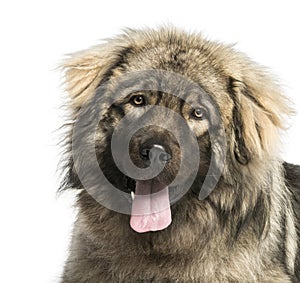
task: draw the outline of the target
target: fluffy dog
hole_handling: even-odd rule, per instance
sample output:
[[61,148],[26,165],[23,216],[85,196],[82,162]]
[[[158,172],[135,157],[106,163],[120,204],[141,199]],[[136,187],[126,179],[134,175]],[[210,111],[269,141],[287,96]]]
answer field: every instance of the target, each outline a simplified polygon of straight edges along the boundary
[[[66,262],[62,279],[63,283],[104,282],[200,282],[204,283],[229,282],[300,282],[300,203],[300,167],[282,162],[279,156],[279,132],[285,127],[284,118],[292,112],[280,88],[266,71],[230,46],[210,41],[197,34],[188,34],[174,28],[162,28],[157,30],[129,30],[124,34],[103,44],[73,55],[63,64],[70,101],[71,120],[67,124],[68,132],[66,136],[65,175],[61,189],[76,189],[78,211],[69,256]],[[162,166],[155,177],[147,178],[132,177],[123,172],[129,166],[122,145],[122,137],[128,132],[132,133],[128,142],[129,158],[137,170],[151,167],[155,172],[155,164]],[[118,133],[120,149],[115,156],[112,144],[115,132]],[[103,174],[99,179],[99,173],[92,164],[93,154]],[[193,182],[188,186],[188,180],[194,170]],[[193,163],[196,159],[198,151],[200,158],[200,163]],[[186,159],[182,154],[183,148],[187,148]],[[171,185],[177,175],[179,182]],[[112,99],[115,93],[123,93]],[[111,194],[112,186],[117,189]],[[145,215],[136,212],[143,210]],[[155,212],[153,207],[160,207]]]

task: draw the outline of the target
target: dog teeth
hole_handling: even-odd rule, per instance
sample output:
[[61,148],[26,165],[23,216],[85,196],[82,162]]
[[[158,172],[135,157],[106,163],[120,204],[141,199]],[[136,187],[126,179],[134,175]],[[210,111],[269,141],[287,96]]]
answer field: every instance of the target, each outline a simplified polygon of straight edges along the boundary
[[131,193],[132,200],[134,200],[135,196],[135,194],[132,190]]

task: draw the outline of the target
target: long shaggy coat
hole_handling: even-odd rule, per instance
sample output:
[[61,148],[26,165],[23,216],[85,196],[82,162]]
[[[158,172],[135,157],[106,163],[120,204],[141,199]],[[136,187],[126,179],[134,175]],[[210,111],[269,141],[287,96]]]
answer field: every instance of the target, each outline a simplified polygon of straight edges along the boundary
[[[71,114],[66,137],[65,176],[62,189],[77,189],[78,214],[73,233],[73,237],[62,277],[63,283],[136,282],[220,283],[231,282],[268,282],[277,283],[300,282],[300,167],[283,162],[279,156],[280,148],[279,133],[285,126],[284,118],[292,112],[280,88],[266,71],[232,47],[207,40],[198,34],[190,34],[171,28],[162,28],[157,30],[131,30],[107,42],[71,56],[63,65],[66,81],[66,88],[70,96],[69,107]],[[172,225],[161,231],[138,234],[129,227],[130,216],[107,209],[96,201],[84,188],[77,175],[72,156],[72,127],[81,110],[92,101],[97,102],[97,88],[103,84],[131,72],[150,69],[171,71],[189,78],[201,86],[217,105],[226,134],[227,146],[225,166],[217,186],[207,198],[199,200],[191,190],[179,201],[172,206]],[[124,113],[115,107],[110,107],[101,122],[95,140],[99,161],[108,177],[122,189],[122,175],[113,165],[109,150],[112,131]],[[197,137],[203,151],[209,152],[212,145],[206,140],[206,136],[201,134]],[[201,180],[192,187],[200,186]],[[160,103],[166,103],[163,98]]]

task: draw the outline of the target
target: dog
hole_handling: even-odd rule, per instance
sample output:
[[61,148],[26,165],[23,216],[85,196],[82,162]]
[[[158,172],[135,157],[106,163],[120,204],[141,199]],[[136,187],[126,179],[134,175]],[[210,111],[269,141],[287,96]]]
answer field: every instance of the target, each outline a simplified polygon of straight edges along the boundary
[[292,113],[289,103],[278,85],[267,71],[231,46],[211,41],[198,34],[187,33],[172,27],[164,27],[159,29],[129,30],[113,39],[67,58],[62,65],[64,69],[70,119],[66,124],[64,166],[64,177],[60,190],[73,189],[77,192],[78,213],[74,228],[69,255],[60,281],[65,283],[102,282],[200,282],[204,283],[229,282],[300,282],[300,167],[285,162],[279,157],[280,133],[285,127],[284,119]]

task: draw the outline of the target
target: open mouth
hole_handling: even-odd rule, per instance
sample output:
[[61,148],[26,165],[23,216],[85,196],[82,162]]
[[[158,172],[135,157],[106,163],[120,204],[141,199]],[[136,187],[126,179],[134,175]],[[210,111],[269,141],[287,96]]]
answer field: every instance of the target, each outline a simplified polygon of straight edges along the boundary
[[[153,231],[159,231],[168,227],[171,223],[171,213],[169,191],[168,185],[164,182],[160,181],[156,178],[145,180],[127,180],[127,187],[130,191],[132,199],[132,203],[130,225],[133,230],[139,233],[143,233]],[[140,148],[139,153],[140,162],[147,167],[151,164],[154,171],[157,167],[163,165],[164,167],[171,158],[171,154],[167,153],[162,145],[154,144],[149,140],[148,143],[144,143]]]
[[143,233],[151,231],[158,231],[162,230],[166,228],[170,225],[172,220],[171,216],[171,212],[168,186],[162,184],[155,180],[146,180],[140,181],[136,180],[135,183],[135,188],[131,187],[132,205],[131,216],[130,221],[130,225],[133,230],[139,233]]

